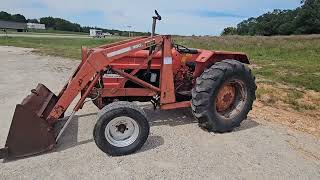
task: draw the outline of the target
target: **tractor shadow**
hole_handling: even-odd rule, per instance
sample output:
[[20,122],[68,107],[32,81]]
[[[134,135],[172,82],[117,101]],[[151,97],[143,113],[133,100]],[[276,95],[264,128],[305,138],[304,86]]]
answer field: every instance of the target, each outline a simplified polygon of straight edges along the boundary
[[[154,111],[153,106],[144,105],[146,106],[142,106],[147,115],[149,120],[150,126],[165,126],[163,125],[172,126],[177,126],[189,124],[196,124],[198,123],[197,119],[195,119],[192,113],[190,108],[184,108],[172,110],[155,110]],[[260,125],[259,123],[254,120],[250,117],[247,118],[247,119],[243,121],[239,127],[235,128],[232,132],[235,133],[246,130],[254,128]]]
[[[69,149],[74,148],[81,145],[94,142],[94,140],[92,137],[86,140],[78,141],[79,125],[79,121],[85,120],[80,118],[85,117],[87,117],[92,118],[89,116],[95,117],[96,113],[91,113],[89,114],[79,115],[75,115],[74,117],[61,137],[57,144],[55,149],[50,152],[60,152]],[[150,135],[147,140],[143,147],[136,153],[138,153],[154,149],[164,144],[164,138],[160,136],[156,135]],[[57,124],[57,128],[62,128],[62,127],[66,122],[68,117],[66,117]]]
[[[164,111],[158,110],[154,110],[152,105],[145,105],[140,107],[142,107],[146,113],[151,127],[156,126],[161,126],[165,125],[172,126],[176,126],[194,123],[198,123],[193,117],[191,112],[188,108],[184,109],[168,110]],[[59,152],[85,144],[94,142],[94,139],[92,137],[86,140],[78,141],[79,121],[86,120],[84,118],[95,118],[96,113],[88,113],[90,114],[79,115],[75,115],[65,131],[58,142],[55,149],[50,152]],[[164,144],[164,138],[158,135],[150,135],[147,140],[143,147],[136,153],[139,153],[150,150],[154,149]],[[68,116],[63,119],[56,125],[57,129],[61,129],[67,120]]]
[[194,118],[190,108],[184,108],[172,110],[155,110],[154,111],[153,106],[143,106],[143,108],[146,113],[151,127],[156,126],[165,126],[163,125],[172,126],[177,126],[189,124],[197,123],[197,120]]
[[156,135],[153,135],[149,136],[147,140],[140,150],[139,150],[135,153],[139,153],[154,149],[158,147],[159,147],[164,144],[164,138],[160,136]]
[[[154,110],[152,105],[146,104],[140,106],[146,113],[151,127],[160,126],[169,126],[173,127],[178,126],[190,124],[197,124],[197,120],[194,118],[190,108],[184,108],[172,110]],[[76,115],[70,123],[58,142],[56,148],[51,152],[58,152],[62,151],[82,145],[94,142],[94,140],[91,135],[87,140],[78,141],[79,121],[86,121],[91,118],[94,124],[97,113],[88,113],[90,114]],[[156,135],[150,135],[147,140],[145,144],[142,148],[138,153],[154,149],[164,144],[164,138],[160,136]],[[243,122],[240,127],[236,128],[233,132],[234,133],[257,127],[260,124],[250,118],[249,118]],[[63,126],[66,121],[68,117],[66,117],[59,122],[58,126]],[[199,128],[200,132],[202,130]],[[92,131],[92,129],[89,130]]]
[[[197,119],[195,119],[192,113],[190,108],[186,108],[171,110],[153,110],[153,106],[143,106],[143,108],[147,115],[149,120],[150,126],[165,126],[163,125],[172,126],[177,126],[189,124],[196,124],[198,123]],[[236,132],[243,131],[245,130],[254,128],[260,125],[260,124],[252,119],[252,118],[248,117],[247,119],[243,121],[239,127],[235,128],[232,132]]]
[[260,127],[260,124],[252,119],[253,118],[248,117],[247,119],[243,121],[239,127],[235,128],[232,132],[234,132],[234,133],[247,130],[258,127],[259,125]]
[[[191,111],[189,108],[161,111],[163,110],[153,110],[153,106],[147,105],[141,106],[147,114],[149,121],[151,127],[156,126],[177,126],[189,124],[196,124],[197,120],[193,116]],[[4,160],[3,163],[14,161],[44,154],[49,154],[51,153],[64,151],[70,149],[86,144],[94,142],[92,136],[86,140],[78,141],[79,125],[79,121],[85,121],[89,119],[81,119],[84,118],[96,118],[96,113],[88,113],[90,114],[75,115],[58,142],[55,148],[51,151],[36,155],[15,159]],[[160,136],[156,135],[150,135],[147,140],[143,147],[136,153],[139,153],[154,149],[164,144],[164,138]],[[243,122],[240,127],[236,128],[232,133],[236,133],[242,131],[254,128],[261,125],[255,121],[251,118],[249,118]],[[63,118],[65,119],[60,120],[57,124],[55,128],[60,129],[66,122],[68,117]]]
[[[93,113],[89,113],[91,114],[79,115],[75,115],[71,121],[68,126],[63,133],[56,145],[56,148],[51,152],[58,152],[62,151],[78,146],[89,143],[94,141],[93,138],[86,140],[82,141],[78,141],[78,135],[79,123],[79,119],[80,117],[91,116],[95,114]],[[62,127],[66,122],[68,117],[65,118],[56,124],[55,129],[61,129]],[[58,132],[60,131],[55,131]]]
[[[91,116],[97,114],[95,113],[89,113],[91,114],[79,115],[75,115],[62,135],[53,150],[38,154],[19,158],[9,159],[3,160],[3,163],[7,163],[23,159],[31,158],[37,156],[38,156],[59,152],[85,144],[95,141],[92,138],[87,140],[82,141],[78,141],[78,137],[79,119],[80,117]],[[67,116],[57,122],[54,128],[56,133],[55,135],[57,135],[59,131],[63,126],[66,122],[68,118],[68,116]]]

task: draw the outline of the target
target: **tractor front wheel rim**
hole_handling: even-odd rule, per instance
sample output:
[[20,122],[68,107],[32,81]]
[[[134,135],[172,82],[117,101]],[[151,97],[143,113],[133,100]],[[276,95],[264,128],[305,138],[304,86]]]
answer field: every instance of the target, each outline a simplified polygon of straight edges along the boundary
[[133,119],[129,117],[124,116],[122,117],[118,117],[111,120],[107,125],[105,129],[105,137],[108,142],[112,145],[118,147],[125,147],[130,145],[135,142],[139,135],[139,127],[137,122]]

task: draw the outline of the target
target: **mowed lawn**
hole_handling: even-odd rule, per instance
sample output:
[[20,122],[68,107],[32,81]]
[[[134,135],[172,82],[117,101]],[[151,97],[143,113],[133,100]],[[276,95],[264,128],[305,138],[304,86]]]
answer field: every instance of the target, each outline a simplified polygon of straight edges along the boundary
[[[216,50],[238,51],[248,53],[254,68],[254,72],[258,77],[269,80],[273,82],[277,82],[298,87],[304,87],[311,90],[320,91],[320,35],[311,35],[307,36],[259,37],[237,36],[211,37],[174,37],[175,42],[189,47]],[[77,59],[80,59],[80,46],[93,47],[103,44],[106,44],[121,40],[120,38],[97,39],[53,38],[16,37],[8,37],[10,38],[0,37],[0,45],[16,46],[21,47],[35,48],[36,52],[55,56],[59,56]]]

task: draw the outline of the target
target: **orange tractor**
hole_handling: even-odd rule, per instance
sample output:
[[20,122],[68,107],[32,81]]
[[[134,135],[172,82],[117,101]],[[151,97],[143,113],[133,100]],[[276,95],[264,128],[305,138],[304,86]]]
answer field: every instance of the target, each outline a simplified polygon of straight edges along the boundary
[[[149,136],[149,127],[148,118],[143,110],[132,101],[151,102],[155,107],[165,110],[191,107],[192,111],[200,126],[206,130],[220,133],[232,131],[236,127],[245,119],[253,104],[256,88],[255,79],[250,70],[245,64],[249,64],[248,57],[243,53],[194,49],[189,48],[173,43],[170,35],[155,35],[156,20],[161,20],[161,16],[157,12],[153,19],[152,33],[150,37],[139,37],[88,49],[82,47],[82,61],[57,96],[40,83],[16,108],[5,146],[0,152],[1,158],[8,159],[28,156],[52,150],[77,111],[82,108],[86,98],[91,98],[95,105],[100,109],[97,122],[93,131],[95,143],[103,152],[113,156],[130,154],[141,148]],[[64,125],[59,129],[55,128],[56,124],[62,119],[66,110],[78,94],[82,95]]]

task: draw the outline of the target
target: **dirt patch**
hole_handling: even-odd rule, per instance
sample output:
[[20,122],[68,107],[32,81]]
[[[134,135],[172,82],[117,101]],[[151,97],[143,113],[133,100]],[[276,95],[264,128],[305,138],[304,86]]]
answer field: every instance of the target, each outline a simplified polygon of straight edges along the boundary
[[248,64],[249,68],[254,69],[261,69],[263,67],[256,64],[250,64],[249,66]]
[[320,93],[315,91],[292,87],[286,86],[287,85],[272,83],[274,84],[267,83],[263,81],[258,81],[257,100],[254,105],[253,112],[252,110],[251,115],[255,117],[262,118],[267,121],[276,122],[301,131],[309,133],[318,137],[320,137]]

